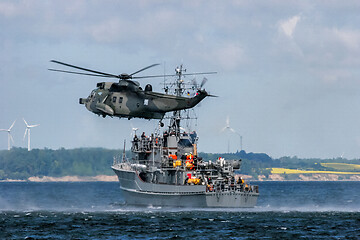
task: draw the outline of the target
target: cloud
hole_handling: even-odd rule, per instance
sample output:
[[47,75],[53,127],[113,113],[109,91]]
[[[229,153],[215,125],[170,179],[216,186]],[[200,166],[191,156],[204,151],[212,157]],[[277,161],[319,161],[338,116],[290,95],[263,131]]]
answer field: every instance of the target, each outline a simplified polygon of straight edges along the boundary
[[236,69],[239,65],[245,61],[244,52],[243,48],[240,45],[233,42],[229,42],[231,43],[226,43],[219,47],[214,53],[215,58],[220,65],[225,69],[227,69],[231,70]]
[[[360,118],[360,113],[353,103],[359,101],[360,31],[358,24],[359,1],[337,2],[305,1],[293,2],[274,0],[257,3],[246,1],[234,1],[224,4],[217,1],[206,1],[178,2],[158,0],[150,1],[97,1],[74,0],[70,5],[67,1],[9,0],[0,0],[0,45],[1,81],[6,88],[0,88],[1,98],[10,99],[20,91],[22,97],[6,103],[4,117],[0,119],[1,125],[6,126],[18,115],[37,121],[59,123],[69,131],[54,128],[55,132],[47,131],[44,125],[38,131],[50,132],[59,136],[57,141],[45,133],[39,141],[44,141],[38,145],[48,146],[50,141],[56,147],[100,146],[109,147],[122,147],[122,141],[117,140],[130,135],[129,121],[98,118],[76,103],[78,98],[86,96],[99,79],[90,79],[83,82],[84,77],[48,73],[48,60],[54,58],[78,65],[114,73],[120,71],[131,72],[150,63],[166,61],[164,68],[168,74],[181,60],[190,71],[218,71],[219,75],[211,76],[205,88],[222,98],[203,100],[199,116],[199,130],[204,132],[201,142],[204,151],[222,151],[226,149],[227,138],[221,136],[224,146],[214,144],[212,129],[216,126],[223,127],[224,120],[221,116],[229,115],[236,127],[245,131],[245,143],[254,151],[265,151],[273,155],[281,155],[284,151],[281,146],[288,146],[288,139],[294,140],[287,154],[312,156],[324,150],[321,156],[331,156],[336,152],[345,152],[353,156],[360,156],[359,148],[344,138],[341,132],[331,137],[347,148],[328,151],[329,140],[318,141],[341,125],[348,138],[360,135],[356,130],[356,119]],[[157,122],[132,119],[134,126],[149,131],[157,126]],[[62,99],[55,102],[41,101],[39,91],[42,98]],[[47,109],[40,114],[29,109],[36,108]],[[0,148],[7,148],[7,142],[0,142]],[[153,68],[154,74],[162,72],[161,68]],[[267,142],[275,136],[272,146]],[[217,109],[217,114],[213,115],[212,108]],[[56,104],[56,117],[52,112]],[[18,137],[23,138],[23,128]],[[28,87],[19,89],[19,84]],[[162,85],[152,84],[159,89]],[[64,120],[61,116],[70,116]]]
[[326,83],[335,83],[339,81],[342,81],[351,79],[353,77],[351,73],[345,69],[341,68],[336,68],[332,69],[320,70],[316,71],[319,73],[321,79]]
[[176,33],[177,29],[181,29],[182,24],[189,25],[188,20],[180,21],[180,15],[172,10],[166,9],[157,9],[151,12],[145,11],[140,14],[141,17],[127,16],[126,15],[106,17],[97,22],[93,22],[86,26],[86,33],[98,43],[116,43],[133,42],[135,46],[140,43],[149,44],[157,44],[162,41],[165,43],[175,41],[171,34]]
[[287,37],[292,38],[293,38],[293,34],[295,30],[297,24],[300,20],[301,19],[299,15],[297,15],[283,21],[280,21],[279,26],[279,31],[286,35]]
[[14,4],[7,2],[0,2],[0,15],[2,15],[8,17],[16,15],[16,8]]
[[123,37],[127,37],[128,33],[126,29],[127,24],[122,22],[117,18],[113,18],[105,21],[101,23],[91,26],[88,30],[90,34],[96,41],[105,43],[109,43],[113,42],[118,41]]
[[358,30],[353,30],[337,29],[337,28],[332,31],[335,36],[344,46],[350,50],[356,50],[356,51],[360,49],[360,31]]

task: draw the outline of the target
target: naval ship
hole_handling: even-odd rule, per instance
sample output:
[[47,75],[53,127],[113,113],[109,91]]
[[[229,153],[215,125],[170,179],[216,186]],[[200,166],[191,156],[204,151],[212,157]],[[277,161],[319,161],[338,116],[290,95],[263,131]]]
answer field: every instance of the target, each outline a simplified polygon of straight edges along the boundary
[[[161,133],[162,121],[155,132],[148,136],[144,133],[138,137],[135,132],[131,147],[132,156],[129,160],[124,157],[120,160],[115,159],[112,168],[117,175],[122,193],[126,204],[131,205],[154,206],[184,207],[245,208],[255,207],[259,195],[258,186],[251,185],[235,174],[241,167],[241,159],[228,160],[221,158],[210,161],[204,161],[198,154],[197,147],[198,137],[196,131],[186,131],[180,124],[190,116],[184,117],[184,111],[174,111],[168,118],[169,125]],[[180,96],[186,91],[182,77],[183,70],[182,66],[176,69],[175,92]]]

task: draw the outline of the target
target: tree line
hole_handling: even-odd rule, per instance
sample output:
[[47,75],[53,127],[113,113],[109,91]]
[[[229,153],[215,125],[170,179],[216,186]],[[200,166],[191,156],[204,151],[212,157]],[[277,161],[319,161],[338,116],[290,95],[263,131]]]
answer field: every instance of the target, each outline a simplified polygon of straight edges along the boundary
[[45,149],[35,149],[28,151],[24,148],[13,148],[9,151],[6,150],[0,151],[0,180],[9,179],[26,179],[32,176],[49,176],[58,177],[70,175],[85,176],[92,176],[104,174],[109,175],[114,174],[110,167],[113,161],[113,157],[120,154],[120,150],[111,150],[100,148],[87,148],[69,149],[69,150],[62,148],[57,150]]
[[[32,176],[48,176],[57,177],[73,175],[82,176],[110,175],[114,174],[110,166],[112,165],[114,157],[118,157],[122,155],[122,150],[112,150],[101,148],[88,148],[66,149],[62,148],[57,150],[47,149],[35,149],[28,151],[24,148],[13,148],[9,151],[5,150],[0,151],[0,180],[11,179],[26,179]],[[240,173],[250,175],[256,179],[258,175],[263,175],[268,176],[271,172],[270,168],[277,167],[308,170],[325,170],[325,168],[318,163],[324,162],[351,163],[360,164],[360,160],[349,160],[340,158],[334,159],[302,159],[295,157],[283,157],[278,159],[274,159],[264,153],[247,153],[244,151],[233,153],[206,153],[200,152],[199,155],[205,161],[214,161],[220,157],[227,159],[242,159],[242,164]],[[130,157],[130,151],[126,151],[126,155]]]

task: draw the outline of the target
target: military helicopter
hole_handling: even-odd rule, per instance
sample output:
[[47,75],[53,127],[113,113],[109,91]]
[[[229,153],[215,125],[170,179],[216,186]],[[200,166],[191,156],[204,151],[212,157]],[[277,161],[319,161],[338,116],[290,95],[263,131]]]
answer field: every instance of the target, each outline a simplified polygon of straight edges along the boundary
[[[183,73],[182,66],[175,69],[177,73],[172,75],[139,76],[133,76],[143,71],[158,65],[154,64],[143,68],[131,74],[124,73],[119,75],[110,74],[77,66],[54,60],[50,61],[54,63],[81,70],[86,72],[78,72],[53,69],[47,69],[53,71],[76,74],[108,78],[117,78],[120,82],[101,82],[97,83],[97,88],[93,90],[87,98],[80,98],[79,103],[85,105],[88,110],[100,116],[107,117],[105,116],[124,118],[164,119],[164,113],[192,108],[195,106],[207,96],[214,96],[207,93],[202,87],[205,82],[205,77],[199,88],[196,84],[196,95],[193,97],[184,97],[179,91],[185,90],[181,86],[181,76],[188,75],[213,74],[217,72],[189,73]],[[165,94],[157,92],[152,92],[152,84],[146,84],[144,91],[138,82],[131,79],[153,78],[162,77],[167,77],[171,76],[178,76],[178,91],[176,95],[167,94],[167,89],[165,89]]]

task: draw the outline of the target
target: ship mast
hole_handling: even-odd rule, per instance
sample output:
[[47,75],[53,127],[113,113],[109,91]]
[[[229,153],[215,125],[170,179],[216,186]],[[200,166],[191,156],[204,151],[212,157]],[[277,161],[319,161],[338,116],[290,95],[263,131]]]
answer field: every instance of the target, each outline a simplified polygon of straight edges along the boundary
[[[176,82],[176,86],[175,90],[176,96],[180,97],[183,96],[185,89],[183,85],[184,85],[184,81],[182,78],[183,72],[186,72],[186,69],[183,69],[183,67],[181,64],[180,67],[178,67],[175,69],[177,77]],[[181,110],[176,110],[178,111],[174,111],[170,121],[170,132],[174,132],[176,136],[180,136],[180,126],[181,114]]]

